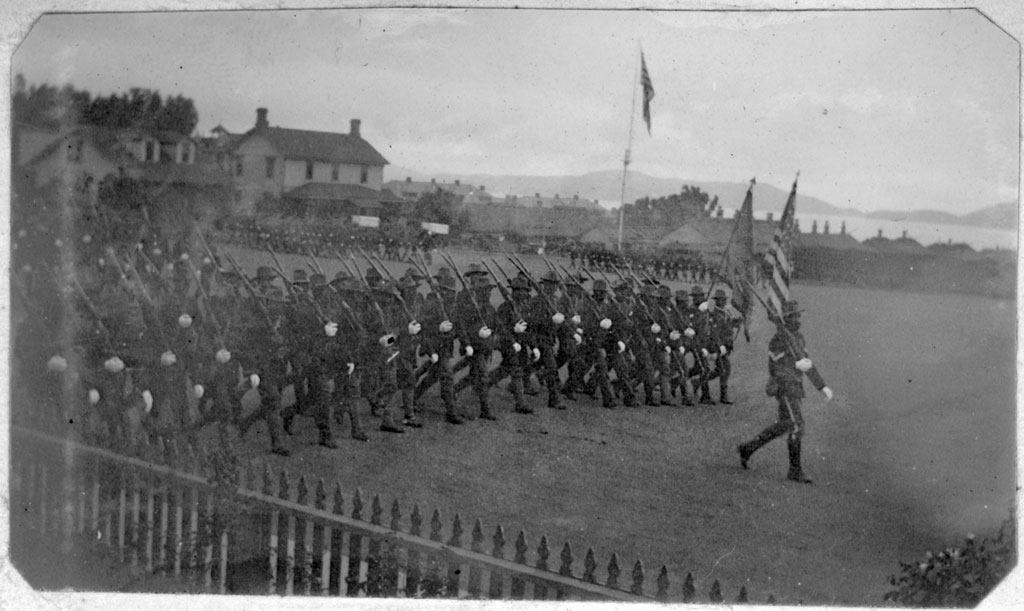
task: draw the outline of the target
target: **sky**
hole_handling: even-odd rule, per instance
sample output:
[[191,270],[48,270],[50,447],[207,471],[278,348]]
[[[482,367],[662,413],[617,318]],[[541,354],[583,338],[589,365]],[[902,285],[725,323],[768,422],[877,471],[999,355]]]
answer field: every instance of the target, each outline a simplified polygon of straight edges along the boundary
[[[1018,43],[985,17],[972,10],[744,12],[446,9],[423,8],[54,15],[42,16],[12,56],[13,74],[22,73],[30,84],[69,84],[101,96],[139,86],[193,98],[198,109],[200,135],[219,124],[236,133],[253,127],[257,107],[267,107],[272,126],[348,133],[350,118],[360,118],[362,135],[390,161],[385,178],[402,178],[406,173],[557,175],[621,169],[623,153],[631,144],[633,171],[683,180],[747,182],[751,177],[786,189],[799,170],[802,193],[863,210],[932,208],[960,214],[1019,197],[1020,72]],[[655,91],[650,134],[640,119],[638,69],[641,48]]]

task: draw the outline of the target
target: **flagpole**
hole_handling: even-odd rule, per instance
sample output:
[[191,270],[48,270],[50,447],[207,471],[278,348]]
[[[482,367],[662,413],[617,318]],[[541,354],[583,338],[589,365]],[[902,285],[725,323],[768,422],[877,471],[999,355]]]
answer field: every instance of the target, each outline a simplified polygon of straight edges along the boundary
[[[628,170],[634,130],[637,87],[639,76],[639,67],[638,63],[635,67],[634,78],[632,82],[632,97],[630,119],[629,139],[623,162],[623,174],[621,187],[619,220],[617,246],[617,251],[622,253],[622,245],[624,225],[624,211]],[[642,54],[642,46],[640,49]]]

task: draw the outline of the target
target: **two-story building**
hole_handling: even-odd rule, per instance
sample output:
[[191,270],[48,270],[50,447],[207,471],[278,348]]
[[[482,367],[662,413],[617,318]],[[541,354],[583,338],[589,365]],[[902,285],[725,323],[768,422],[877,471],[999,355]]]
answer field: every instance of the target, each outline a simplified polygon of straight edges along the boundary
[[334,217],[355,215],[377,217],[382,206],[399,202],[397,198],[383,187],[383,167],[389,162],[360,135],[360,119],[352,119],[348,134],[270,127],[267,108],[258,108],[255,126],[239,138],[232,151],[232,170],[236,201],[236,211],[243,214],[255,212],[260,201],[273,201],[286,213],[302,217],[315,216]]

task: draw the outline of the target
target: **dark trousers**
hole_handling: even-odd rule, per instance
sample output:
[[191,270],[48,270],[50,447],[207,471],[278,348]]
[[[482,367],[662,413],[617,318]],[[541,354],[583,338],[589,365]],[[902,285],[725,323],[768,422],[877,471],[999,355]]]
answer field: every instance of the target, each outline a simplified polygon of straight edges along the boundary
[[718,379],[721,397],[724,398],[728,396],[728,385],[731,372],[731,361],[730,359],[731,349],[727,349],[726,355],[719,353],[715,360],[715,368],[707,378],[708,381]]
[[801,409],[801,398],[780,394],[776,396],[778,403],[778,413],[776,422],[766,428],[752,440],[740,446],[741,451],[750,455],[771,441],[785,434],[789,433],[787,441],[789,453],[790,473],[795,474],[802,473],[801,464],[801,441],[804,434],[804,422]]

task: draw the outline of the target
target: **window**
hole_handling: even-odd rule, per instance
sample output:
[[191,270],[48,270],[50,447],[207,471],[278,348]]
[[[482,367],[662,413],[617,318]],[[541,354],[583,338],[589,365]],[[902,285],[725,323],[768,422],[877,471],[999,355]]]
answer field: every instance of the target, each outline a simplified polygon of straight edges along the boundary
[[313,174],[314,162],[312,161],[306,161],[306,180],[313,180]]
[[368,177],[369,171],[368,166],[363,165],[365,166],[361,166],[360,181],[361,184],[366,184],[368,181]]
[[235,173],[236,176],[243,176],[243,158],[240,156],[236,158]]
[[336,163],[332,165],[331,176],[331,180],[335,182],[339,181],[339,165]]
[[275,168],[275,157],[271,157],[267,156],[266,159],[266,178],[274,178]]
[[157,161],[157,155],[155,149],[156,142],[148,139],[145,143],[144,161]]

